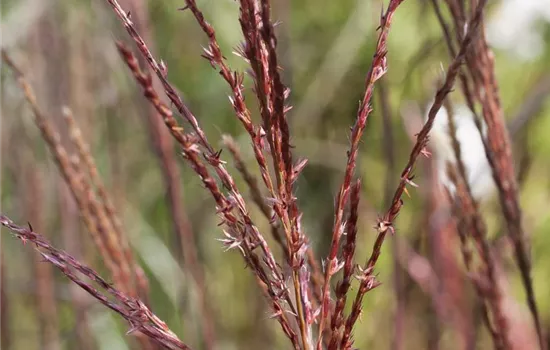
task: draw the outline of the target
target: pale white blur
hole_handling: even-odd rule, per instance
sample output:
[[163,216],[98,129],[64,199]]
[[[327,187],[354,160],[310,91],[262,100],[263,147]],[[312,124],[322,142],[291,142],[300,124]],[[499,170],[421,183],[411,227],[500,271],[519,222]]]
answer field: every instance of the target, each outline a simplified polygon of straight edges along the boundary
[[496,48],[508,51],[520,59],[529,60],[534,59],[541,55],[544,45],[541,28],[541,23],[550,22],[550,0],[503,0],[497,7],[495,11],[490,18],[486,32],[490,45]]
[[[481,202],[488,200],[494,195],[496,190],[492,175],[491,169],[488,162],[479,130],[476,126],[471,111],[465,106],[461,105],[454,107],[454,115],[452,116],[457,129],[456,135],[461,147],[461,157],[465,165],[467,173],[467,180],[471,188],[474,198]],[[431,135],[431,142],[434,155],[438,169],[439,177],[442,185],[448,188],[454,194],[454,187],[447,174],[447,163],[456,164],[456,160],[452,146],[451,139],[449,135],[449,118],[447,110],[442,107],[437,115]],[[483,124],[483,133],[485,136],[486,131],[485,124]]]

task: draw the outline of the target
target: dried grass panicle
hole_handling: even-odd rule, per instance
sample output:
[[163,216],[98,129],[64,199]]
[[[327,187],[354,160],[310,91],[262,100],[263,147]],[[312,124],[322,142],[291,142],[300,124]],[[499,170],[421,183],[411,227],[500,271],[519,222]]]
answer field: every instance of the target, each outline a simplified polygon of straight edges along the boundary
[[344,262],[342,279],[337,284],[335,293],[336,299],[335,309],[331,318],[331,334],[328,350],[337,349],[345,319],[343,313],[347,298],[351,285],[355,268],[354,261],[356,245],[356,241],[358,228],[359,208],[359,204],[361,188],[361,183],[358,179],[351,188],[350,201],[350,212],[344,229],[345,235],[345,242],[342,249],[342,254]]
[[[527,238],[522,225],[522,215],[519,203],[517,183],[512,159],[511,144],[504,118],[498,90],[498,84],[495,77],[494,56],[487,43],[485,35],[481,35],[466,55],[466,63],[464,71],[461,75],[461,87],[468,106],[474,114],[476,123],[481,131],[481,120],[476,110],[476,103],[481,105],[481,115],[487,127],[486,137],[482,136],[484,143],[486,155],[492,170],[493,176],[498,191],[502,211],[507,224],[508,233],[513,243],[516,262],[519,268],[529,308],[532,315],[539,340],[539,344],[542,349],[546,347],[531,277],[531,263],[529,258]],[[464,24],[468,15],[472,16],[472,9],[477,1],[471,1],[469,14],[462,1],[446,1],[454,26],[455,37],[458,41],[462,39]],[[448,26],[443,20],[436,2],[433,3],[440,22],[445,32],[449,32]],[[452,37],[446,35],[448,46],[452,53]]]
[[[297,204],[297,199],[294,195],[293,186],[299,172],[303,167],[303,162],[298,166],[294,166],[291,150],[289,128],[286,115],[290,108],[284,105],[290,91],[282,83],[276,51],[277,40],[274,33],[274,28],[271,18],[269,1],[264,1],[260,4],[254,1],[245,0],[240,2],[240,19],[242,31],[246,41],[243,45],[243,54],[251,65],[261,114],[276,177],[278,191],[273,206],[281,222],[285,233],[289,258],[288,263],[292,269],[292,276],[303,348],[308,349],[312,348],[312,325],[314,321],[312,308],[309,299],[309,291],[310,268],[306,262],[308,254],[312,255],[309,246],[309,242],[301,228],[301,216]],[[320,271],[313,271],[316,276]],[[312,266],[318,270],[317,264]]]
[[273,218],[274,213],[272,207],[267,202],[263,195],[256,178],[250,171],[244,162],[241,152],[235,140],[230,135],[223,135],[222,140],[226,148],[228,149],[232,156],[234,161],[235,167],[239,172],[246,183],[250,191],[252,199],[262,213],[269,221],[273,238],[281,246],[285,259],[289,259],[289,254],[286,248],[286,239],[280,231],[280,225],[278,221]]
[[[454,167],[449,163],[447,172],[456,189],[457,195],[457,200],[454,200],[451,194],[447,191],[447,196],[450,200],[452,204],[452,211],[453,215],[457,220],[456,228],[459,238],[461,246],[461,252],[464,262],[465,267],[470,275],[472,283],[478,295],[481,299],[480,306],[482,318],[496,346],[504,343],[500,338],[507,335],[503,328],[500,332],[491,321],[490,316],[490,311],[486,302],[489,293],[484,293],[484,289],[481,285],[479,276],[474,277],[473,253],[470,245],[471,233],[475,230],[479,231],[473,235],[479,238],[477,243],[478,253],[482,244],[487,244],[485,228],[484,223],[472,194],[470,186],[467,180],[467,174],[465,165],[462,156],[461,145],[458,140],[457,135],[457,129],[453,113],[452,105],[448,99],[445,102],[448,113],[448,118],[449,128],[448,132],[451,142],[456,163]],[[500,294],[493,280],[491,282],[489,271],[487,271],[487,275],[485,281],[489,288],[494,289],[492,296],[498,301]],[[490,264],[495,264],[491,256],[485,256],[484,260],[491,260]],[[484,265],[482,270],[488,270],[488,264]],[[500,315],[500,310],[496,308],[496,312]]]
[[116,234],[106,212],[98,200],[92,183],[88,182],[87,171],[82,166],[78,155],[71,156],[61,142],[58,134],[50,121],[49,117],[43,113],[38,104],[34,92],[21,71],[6,53],[2,50],[2,59],[13,71],[26,99],[34,113],[34,120],[51,152],[61,174],[68,185],[76,201],[85,224],[101,254],[104,262],[119,287],[126,292],[135,295],[135,288],[127,257],[121,249],[120,240],[122,236]]
[[[145,97],[153,104],[169,129],[172,135],[180,145],[185,158],[201,179],[204,185],[210,192],[216,203],[218,213],[222,220],[221,224],[225,226],[223,243],[229,249],[238,248],[247,262],[261,282],[266,285],[271,299],[270,302],[274,310],[274,315],[279,321],[284,331],[296,347],[297,345],[297,338],[287,319],[287,311],[283,304],[283,300],[291,307],[290,311],[294,313],[288,290],[285,284],[283,274],[279,266],[276,262],[266,242],[252,222],[244,205],[244,200],[237,190],[232,179],[224,168],[222,172],[217,173],[225,187],[230,190],[231,195],[227,196],[223,193],[208,169],[201,159],[198,139],[193,135],[186,134],[176,121],[171,110],[163,104],[153,87],[151,77],[142,72],[134,55],[122,44],[118,42],[117,46],[121,55],[136,79],[139,85],[143,88]],[[217,153],[214,165],[219,168],[222,164]],[[255,251],[256,247],[260,247],[263,254],[261,258]],[[213,160],[209,158],[211,166]],[[237,216],[233,213],[237,209]],[[204,155],[207,160],[210,156]]]
[[324,323],[329,320],[330,298],[330,294],[329,290],[331,277],[343,266],[338,260],[338,252],[340,248],[340,240],[345,226],[343,221],[344,211],[349,198],[352,179],[354,175],[359,147],[360,141],[367,122],[367,119],[371,111],[370,101],[372,97],[375,82],[385,74],[387,69],[386,57],[387,51],[387,39],[392,18],[396,10],[403,0],[391,0],[387,9],[380,19],[380,31],[372,63],[366,78],[365,85],[365,92],[362,100],[360,104],[355,124],[351,132],[350,148],[347,155],[347,162],[343,181],[336,198],[334,221],[330,251],[326,261],[322,301],[321,305],[320,326],[319,337],[317,341],[317,349],[321,347],[323,337]]
[[502,211],[508,227],[508,233],[513,243],[515,257],[526,293],[527,303],[533,318],[541,349],[547,349],[547,342],[543,333],[542,326],[534,292],[533,282],[531,276],[531,263],[529,253],[529,243],[522,224],[522,215],[519,200],[517,181],[513,164],[511,145],[499,99],[497,85],[494,74],[494,58],[485,41],[483,41],[481,51],[484,58],[482,63],[478,62],[478,66],[484,66],[484,71],[489,73],[489,77],[484,79],[483,85],[476,83],[476,97],[482,101],[482,114],[487,126],[487,138],[484,142],[487,156],[493,172],[493,177],[498,190]]
[[[310,272],[305,256],[309,248],[307,239],[301,230],[300,221],[301,217],[293,193],[293,185],[299,171],[303,166],[293,166],[289,131],[286,115],[289,109],[284,105],[288,91],[281,82],[276,52],[276,41],[270,16],[270,4],[266,1],[260,7],[255,1],[241,2],[241,24],[246,38],[249,29],[256,40],[249,42],[247,46],[258,55],[250,55],[251,51],[244,50],[244,55],[252,64],[255,74],[258,97],[264,122],[263,128],[254,128],[243,94],[243,76],[231,71],[225,62],[217,41],[214,30],[205,20],[203,15],[194,1],[186,1],[185,9],[190,10],[209,39],[209,48],[204,50],[203,56],[214,66],[220,68],[220,73],[230,86],[232,93],[231,101],[237,116],[251,137],[255,155],[264,182],[274,200],[273,208],[280,220],[286,236],[288,263],[293,268],[292,279],[293,277],[297,312],[303,346],[308,347],[312,334],[311,326],[314,320],[307,316],[313,314],[307,295],[302,295],[302,291],[308,290],[310,286],[302,284],[309,279]],[[277,177],[277,190],[270,177],[266,160],[263,151],[264,132],[268,139],[275,173]],[[146,47],[131,23],[126,21],[125,25],[140,47]],[[124,20],[128,17],[117,7],[116,1],[111,1],[120,18]],[[217,172],[220,177],[229,179],[228,173],[218,166]],[[142,53],[149,54],[149,50],[142,48]],[[203,143],[208,151],[212,149]],[[263,245],[263,249],[267,251],[267,245]],[[258,233],[257,239],[263,240]],[[312,256],[312,252],[308,252],[308,256]],[[168,83],[164,81],[165,89]],[[257,89],[260,85],[264,89]],[[238,193],[234,192],[236,198]]]
[[127,236],[124,232],[121,220],[118,216],[113,202],[107,191],[105,186],[100,176],[89,146],[83,137],[82,133],[75,120],[72,112],[68,107],[64,107],[62,113],[69,130],[69,135],[72,142],[76,147],[80,161],[83,166],[85,174],[89,177],[90,182],[89,191],[93,191],[92,186],[97,190],[99,205],[102,208],[95,211],[102,212],[106,216],[110,226],[117,237],[126,263],[133,272],[127,272],[133,277],[137,294],[148,305],[149,293],[149,288],[148,281],[143,270],[134,257]]
[[[190,348],[182,342],[178,338],[167,326],[164,322],[151,312],[145,304],[138,299],[128,296],[114,287],[100,276],[93,270],[65,252],[54,247],[41,235],[28,228],[15,225],[12,220],[0,213],[0,224],[8,229],[25,244],[30,242],[44,259],[44,261],[52,264],[71,280],[103,304],[120,315],[129,322],[131,328],[128,333],[139,331],[169,349],[181,349],[186,350]],[[97,284],[98,288],[82,278],[78,273]]]
[[361,312],[363,296],[370,290],[377,286],[374,273],[374,268],[378,260],[383,242],[388,231],[393,232],[393,222],[397,216],[403,204],[402,197],[407,185],[417,186],[412,182],[413,176],[413,168],[420,154],[426,154],[426,148],[428,141],[429,132],[431,131],[437,113],[443,104],[447,95],[451,91],[454,81],[460,70],[461,65],[470,46],[476,35],[478,35],[482,17],[483,9],[487,1],[481,0],[473,17],[467,26],[468,30],[461,44],[459,51],[449,66],[446,73],[444,82],[435,95],[435,99],[428,113],[428,119],[421,130],[417,135],[417,140],[409,156],[409,160],[402,173],[400,182],[395,192],[390,207],[386,213],[379,221],[377,225],[378,235],[374,245],[372,253],[366,264],[362,269],[358,278],[360,279],[360,285],[349,316],[347,320],[341,343],[342,348],[350,348],[352,343],[351,336],[351,331]]
[[[311,316],[313,312],[307,298],[302,292],[309,288],[303,282],[309,280],[310,270],[307,260],[313,269],[313,281],[315,285],[319,284],[320,269],[314,261],[312,252],[307,238],[301,229],[300,221],[301,217],[293,191],[293,185],[304,164],[303,161],[294,166],[292,157],[289,128],[286,115],[291,108],[284,104],[290,92],[283,84],[281,79],[276,51],[277,40],[274,34],[274,28],[271,18],[269,1],[265,1],[260,4],[254,1],[245,0],[240,1],[239,18],[245,41],[238,52],[250,65],[263,124],[256,135],[249,132],[253,140],[254,151],[265,183],[273,199],[273,208],[282,225],[286,237],[288,264],[294,269],[292,274],[303,346],[307,348],[311,348],[312,334],[311,325],[313,321]],[[276,188],[269,176],[264,158],[260,156],[262,148],[264,133],[267,140],[276,178]]]
[[[155,106],[169,128],[170,132],[183,147],[185,156],[191,160],[193,166],[198,166],[194,170],[202,176],[202,180],[214,196],[217,204],[223,204],[218,210],[227,213],[235,207],[247,234],[245,238],[249,239],[248,235],[251,235],[254,242],[249,244],[260,247],[265,257],[265,261],[277,280],[276,284],[281,284],[282,275],[266,242],[249,216],[244,200],[236,186],[234,180],[225,167],[223,162],[220,158],[220,152],[214,151],[205,134],[194,115],[186,105],[171,84],[167,81],[165,71],[157,62],[136,30],[127,13],[124,12],[116,0],[107,0],[115,11],[146,60],[161,82],[168,97],[178,111],[191,125],[196,135],[190,135],[183,133],[183,129],[178,125],[169,108],[161,102],[151,85],[152,77],[141,73],[136,60],[129,50],[123,48],[123,44],[118,44],[119,51],[131,69],[139,83],[145,90],[145,95]],[[226,199],[220,192],[212,177],[203,177],[208,173],[198,156],[201,147],[204,151],[204,159],[215,171],[223,186],[229,191],[230,195]],[[288,293],[285,288],[282,292],[285,296]],[[234,225],[238,220],[233,217]]]
[[[250,171],[244,162],[238,146],[234,139],[228,135],[223,135],[223,142],[230,152],[234,160],[235,166],[247,184],[251,193],[251,197],[254,202],[260,209],[265,218],[269,221],[273,238],[281,246],[284,256],[286,262],[290,261],[289,253],[286,247],[286,237],[282,234],[280,222],[274,219],[274,212],[272,206],[268,205],[268,200],[264,198],[256,178]],[[317,306],[321,299],[321,288],[323,276],[320,272],[319,264],[315,257],[310,245],[308,246],[307,257],[307,262],[312,268],[310,279],[312,284],[309,292],[313,297],[313,307]],[[305,162],[297,165],[304,166]]]
[[[231,70],[226,63],[216,38],[215,32],[212,26],[206,22],[202,13],[196,5],[195,1],[186,1],[186,9],[190,10],[203,30],[207,35],[209,39],[209,47],[204,50],[203,57],[207,59],[214,67],[218,67],[220,74],[229,85],[231,89],[232,93],[230,100],[236,115],[251,138],[254,155],[259,166],[262,179],[272,198],[278,198],[272,181],[265,156],[263,146],[265,134],[264,130],[260,127],[255,127],[252,121],[251,114],[245,102],[243,92],[244,87],[243,84],[244,76]],[[265,202],[261,197],[259,189],[251,180],[251,176],[243,173],[248,184],[252,191],[254,200],[259,204],[265,214],[269,215],[269,220],[274,221],[269,209],[265,207]],[[243,170],[242,162],[235,158],[236,150],[233,143],[226,143],[236,160],[239,171]],[[281,207],[277,203],[273,206],[277,211],[278,216],[282,217]],[[281,244],[285,244],[281,238],[275,238]],[[285,250],[285,254],[288,255],[288,250]]]
[[[496,262],[492,253],[487,237],[486,227],[476,202],[472,194],[461,152],[461,146],[456,135],[457,131],[451,108],[448,108],[449,112],[448,120],[449,124],[449,134],[456,162],[456,168],[449,165],[447,172],[456,189],[456,197],[455,201],[449,193],[449,197],[452,202],[453,214],[458,219],[457,229],[461,243],[461,250],[466,269],[470,273],[471,280],[481,301],[481,310],[483,319],[490,333],[496,348],[503,349],[510,349],[511,345],[507,337],[509,326],[502,309],[501,301],[502,297],[496,274]],[[475,275],[471,250],[469,246],[470,239],[474,239],[477,250],[482,262],[481,276]],[[492,314],[496,324],[491,321]],[[446,101],[449,107],[451,102]]]
[[512,349],[508,336],[509,323],[502,309],[502,292],[499,286],[496,267],[496,262],[487,239],[486,226],[479,212],[477,205],[468,187],[465,179],[462,174],[460,175],[451,167],[449,167],[449,173],[451,181],[456,185],[456,198],[453,205],[455,214],[459,220],[459,226],[462,226],[461,239],[463,245],[468,244],[467,240],[470,239],[474,241],[476,249],[481,261],[481,268],[475,269],[471,261],[466,260],[466,265],[473,284],[483,304],[482,309],[484,320],[492,337],[496,349]]

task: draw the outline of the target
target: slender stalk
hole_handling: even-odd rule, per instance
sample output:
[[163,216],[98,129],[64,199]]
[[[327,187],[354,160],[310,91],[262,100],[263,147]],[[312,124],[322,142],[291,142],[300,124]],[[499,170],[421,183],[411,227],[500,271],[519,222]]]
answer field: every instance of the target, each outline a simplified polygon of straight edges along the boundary
[[60,138],[53,128],[47,117],[40,109],[37,103],[36,98],[32,89],[21,72],[9,57],[5,51],[2,51],[2,59],[15,73],[19,84],[35,116],[35,122],[41,132],[43,138],[50,149],[61,173],[64,179],[69,186],[76,200],[84,222],[90,233],[103,258],[105,264],[121,288],[131,290],[130,286],[126,284],[120,268],[116,263],[115,258],[116,254],[112,254],[114,247],[114,240],[105,229],[100,220],[96,220],[97,213],[94,206],[89,204],[93,198],[91,193],[87,193],[84,189],[78,169],[74,168],[67,152],[60,142]]
[[463,218],[466,232],[470,234],[475,241],[482,261],[483,267],[481,276],[475,275],[470,262],[466,264],[470,272],[471,279],[482,302],[488,304],[497,327],[493,327],[487,313],[487,307],[482,306],[483,316],[485,322],[493,338],[495,349],[511,349],[511,345],[508,337],[509,325],[502,309],[502,294],[498,284],[495,265],[495,261],[486,237],[486,228],[471,193],[468,189],[464,180],[454,169],[450,168],[449,172],[451,179],[456,186],[457,199],[458,203],[456,204],[460,209],[455,211]]
[[428,119],[421,130],[417,135],[417,140],[410,154],[408,162],[401,175],[401,179],[393,197],[391,205],[383,217],[379,219],[377,225],[378,235],[373,247],[372,253],[365,266],[362,268],[359,277],[361,283],[352,306],[352,310],[347,320],[343,338],[341,342],[341,347],[347,349],[351,347],[351,331],[361,312],[363,298],[366,293],[374,288],[379,284],[375,280],[374,269],[380,255],[381,248],[388,232],[394,232],[393,223],[399,212],[403,204],[402,196],[405,191],[407,185],[415,185],[412,181],[413,177],[412,172],[417,159],[421,153],[427,154],[425,148],[428,141],[428,136],[432,128],[437,114],[444,102],[445,98],[451,90],[467,52],[473,40],[478,33],[482,16],[483,8],[488,0],[482,0],[476,9],[475,15],[469,23],[467,33],[461,45],[460,50],[449,66],[446,73],[444,82],[435,95],[435,99],[428,113]]
[[350,289],[354,271],[353,259],[355,254],[357,233],[359,213],[359,205],[361,185],[360,179],[351,187],[350,202],[350,211],[345,227],[346,237],[343,249],[343,257],[344,261],[343,272],[343,276],[336,288],[336,295],[337,299],[335,307],[331,320],[331,335],[328,348],[330,350],[337,350],[339,342],[344,324],[344,308],[346,304],[348,294]]
[[350,148],[347,155],[347,162],[344,177],[338,193],[336,199],[333,229],[329,255],[326,262],[325,269],[325,274],[322,295],[319,335],[317,342],[317,349],[320,350],[322,346],[325,320],[329,319],[328,315],[330,307],[330,295],[329,290],[331,278],[342,266],[337,257],[344,226],[343,220],[344,210],[349,198],[352,177],[354,176],[360,141],[366,125],[368,117],[371,111],[370,101],[372,97],[375,82],[383,76],[387,70],[386,53],[387,55],[387,39],[393,16],[396,10],[403,0],[391,0],[386,11],[382,16],[380,22],[380,31],[372,63],[366,77],[365,86],[365,92],[359,108],[355,124],[351,132]]
[[[543,333],[538,309],[535,297],[531,275],[531,264],[529,256],[529,247],[522,223],[522,215],[518,197],[518,187],[513,164],[510,137],[506,128],[495,75],[494,56],[487,43],[484,34],[474,44],[473,48],[466,56],[466,64],[469,74],[469,79],[464,78],[462,84],[463,92],[469,107],[476,116],[476,120],[479,126],[479,120],[475,111],[474,101],[478,101],[482,108],[482,116],[487,126],[486,140],[482,134],[486,155],[492,170],[493,176],[499,195],[502,211],[507,224],[508,233],[513,243],[515,259],[520,271],[523,286],[526,292],[527,303],[530,310],[537,333],[541,349],[546,349],[546,344]],[[455,26],[456,39],[461,40],[465,21],[464,1],[447,0],[446,2],[451,13]],[[477,0],[471,0],[470,5],[470,12],[473,13]]]
[[[142,72],[134,55],[123,44],[117,43],[118,49],[123,59],[128,66],[137,82],[142,87],[145,96],[157,110],[171,134],[180,146],[185,158],[199,177],[216,202],[218,213],[225,228],[224,232],[225,238],[221,240],[228,249],[239,248],[245,260],[259,279],[267,288],[271,303],[274,310],[274,315],[278,320],[284,331],[295,347],[299,349],[297,338],[287,319],[286,312],[282,304],[283,299],[292,308],[289,294],[285,284],[283,274],[265,240],[251,220],[245,206],[241,194],[237,190],[233,180],[223,166],[218,153],[209,158],[205,155],[208,162],[215,167],[225,187],[230,189],[231,196],[227,196],[221,192],[220,188],[199,156],[200,148],[198,144],[200,137],[184,133],[183,128],[179,126],[171,111],[160,99],[152,85],[152,77]],[[262,258],[254,251],[257,247],[261,247]],[[236,209],[237,215],[233,214]]]
[[[167,325],[148,309],[146,305],[138,299],[133,298],[118,290],[100,276],[91,268],[81,263],[75,258],[63,251],[54,247],[41,235],[28,228],[16,225],[11,219],[0,213],[0,224],[8,229],[24,243],[31,242],[44,260],[57,268],[67,277],[103,304],[126,319],[131,327],[128,333],[139,331],[168,349],[175,349],[190,350],[167,326]],[[81,274],[97,284],[98,288],[80,277],[77,273]]]

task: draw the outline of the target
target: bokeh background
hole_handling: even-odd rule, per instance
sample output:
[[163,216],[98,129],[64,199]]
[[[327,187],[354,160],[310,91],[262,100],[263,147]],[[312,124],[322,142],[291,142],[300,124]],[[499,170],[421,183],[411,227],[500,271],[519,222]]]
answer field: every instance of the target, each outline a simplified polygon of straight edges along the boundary
[[[63,105],[70,107],[94,156],[137,257],[150,281],[152,309],[189,345],[202,349],[199,293],[210,302],[216,349],[281,349],[289,346],[238,252],[224,252],[213,201],[170,141],[179,174],[181,215],[191,231],[205,281],[205,291],[197,287],[183,256],[181,240],[175,232],[162,166],[151,139],[156,129],[150,118],[151,110],[118,54],[113,41],[131,42],[105,1],[5,0],[1,2],[1,46],[12,55],[36,91],[39,105],[46,111],[66,143],[67,127],[61,113]],[[282,22],[277,28],[284,83],[292,89],[290,120],[295,154],[310,160],[296,188],[304,226],[319,259],[327,255],[333,220],[334,198],[342,179],[348,144],[349,127],[353,124],[376,40],[382,1],[272,0],[274,18]],[[377,270],[382,285],[366,295],[363,316],[355,331],[357,349],[459,349],[461,334],[470,334],[477,349],[487,348],[491,343],[472,302],[475,293],[464,275],[456,234],[432,222],[440,196],[435,161],[422,158],[415,171],[419,189],[413,189],[397,221],[396,235],[386,241]],[[496,56],[496,69],[505,116],[511,126],[516,166],[519,176],[525,229],[531,239],[534,286],[546,333],[550,330],[550,142],[550,2],[546,0],[490,0],[485,31]],[[359,170],[363,185],[357,258],[360,264],[370,254],[376,231],[372,228],[398,182],[428,102],[433,98],[435,87],[450,59],[430,1],[406,1],[397,11],[389,37],[388,73],[378,85],[360,153]],[[3,232],[1,236],[1,349],[96,349],[123,350],[135,347],[122,320],[76,288],[40,260],[35,252]],[[10,71],[1,67],[1,211],[19,223],[31,222],[35,230],[100,272],[106,273],[99,254],[79,219],[78,210],[52,159]],[[248,138],[229,105],[227,84],[200,54],[208,40],[189,12],[176,10],[184,1],[121,0],[156,56],[167,64],[169,80],[177,87],[216,147],[223,149],[222,134],[235,138],[250,169],[257,173]],[[510,309],[527,335],[531,326],[518,274],[504,236],[503,220],[494,193],[487,189],[480,198],[492,241],[499,254]],[[248,69],[244,61],[231,53],[242,39],[235,0],[199,0],[198,5],[217,32],[218,40],[232,68],[242,71]],[[269,223],[249,201],[257,225],[269,236]],[[229,152],[222,152],[243,193],[249,193],[244,182],[235,170]],[[439,294],[454,300],[442,316],[434,302]],[[416,252],[418,260],[400,259],[396,242]],[[253,111],[257,110],[248,77],[246,95]],[[385,101],[388,123],[384,128],[381,102]],[[463,101],[458,90],[450,98],[457,105]],[[396,341],[396,328],[400,331],[402,342]],[[435,280],[438,288],[427,287]]]

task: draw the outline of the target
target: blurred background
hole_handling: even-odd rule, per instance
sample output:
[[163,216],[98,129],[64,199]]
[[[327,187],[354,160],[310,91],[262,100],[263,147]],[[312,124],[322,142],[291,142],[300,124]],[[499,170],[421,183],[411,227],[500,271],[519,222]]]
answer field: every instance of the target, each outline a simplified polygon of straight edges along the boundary
[[[68,129],[62,113],[63,105],[70,108],[88,143],[136,257],[150,281],[150,306],[184,342],[196,349],[281,349],[290,348],[253,278],[237,251],[224,252],[213,200],[184,161],[118,55],[114,40],[132,43],[106,1],[1,0],[1,43],[25,74],[36,93],[39,106],[46,112],[69,148]],[[354,122],[376,40],[382,1],[355,1],[273,0],[273,18],[282,22],[277,28],[279,56],[285,84],[290,87],[293,109],[289,115],[295,154],[310,160],[296,188],[304,226],[319,259],[327,255],[333,224],[334,199],[343,176],[350,127]],[[446,138],[444,125],[433,130],[434,157],[420,160],[415,171],[418,189],[412,189],[397,222],[395,235],[386,241],[377,270],[382,285],[366,295],[363,315],[355,330],[355,346],[360,349],[460,349],[465,341],[477,350],[490,347],[491,341],[476,310],[474,290],[465,275],[456,232],[433,219],[443,197],[438,178],[441,155],[436,148]],[[509,124],[520,185],[524,228],[531,240],[534,286],[546,333],[550,331],[550,123],[550,0],[506,0],[489,2],[485,31],[494,51],[502,105]],[[356,263],[362,264],[372,250],[377,215],[386,210],[429,103],[450,59],[430,0],[408,1],[398,9],[389,37],[388,73],[377,85],[361,149],[358,170],[363,184]],[[4,232],[1,236],[1,349],[97,349],[122,350],[136,347],[124,322],[41,261],[36,253]],[[105,275],[109,275],[85,227],[81,224],[78,209],[53,160],[11,71],[1,67],[1,211],[22,225],[28,222],[54,243]],[[177,87],[216,148],[223,149],[222,135],[232,135],[251,171],[258,174],[248,137],[235,116],[228,99],[229,87],[201,55],[208,40],[188,11],[177,11],[184,1],[120,0],[157,58],[167,63],[169,80]],[[526,344],[532,341],[532,327],[518,273],[505,234],[499,204],[489,182],[480,184],[479,199],[501,267],[507,305]],[[231,53],[242,39],[238,18],[238,3],[231,0],[198,0],[198,5],[214,28],[231,68],[246,71],[246,62]],[[269,236],[269,224],[247,196],[256,225]],[[234,166],[229,152],[222,153],[242,192],[248,194],[246,185]],[[257,108],[248,76],[246,95],[258,123]],[[204,317],[215,334],[210,345],[203,338]],[[194,248],[198,265],[186,265],[189,244]],[[457,107],[463,103],[459,90],[450,96]],[[464,142],[480,138],[476,132],[465,133]],[[201,298],[208,300],[209,314],[199,307]],[[404,259],[400,249],[416,252]],[[196,281],[197,274],[205,278],[202,286]],[[482,152],[473,148],[472,157]]]

